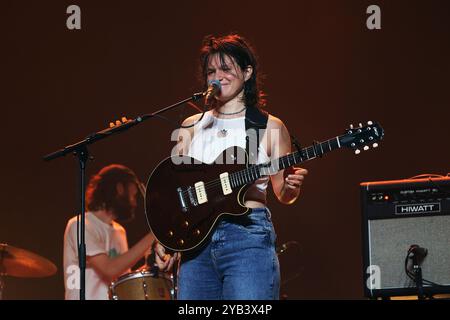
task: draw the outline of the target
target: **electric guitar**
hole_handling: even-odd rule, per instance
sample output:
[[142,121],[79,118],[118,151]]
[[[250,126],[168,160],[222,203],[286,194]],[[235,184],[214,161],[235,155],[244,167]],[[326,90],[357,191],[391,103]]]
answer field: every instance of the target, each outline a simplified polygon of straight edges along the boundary
[[253,182],[264,176],[272,175],[284,169],[321,156],[326,153],[336,149],[345,148],[353,149],[357,155],[362,150],[368,150],[369,146],[377,147],[379,141],[383,138],[384,132],[380,125],[369,121],[367,125],[348,129],[345,134],[322,142],[316,142],[311,146],[304,148],[298,147],[297,151],[263,164],[249,164],[247,152],[240,147],[232,147],[227,149],[211,164],[202,163],[196,159],[186,156],[171,156],[159,163],[148,179],[145,197],[145,209],[148,223],[157,240],[165,247],[170,250],[183,252],[195,249],[205,242],[221,216],[227,215],[236,216],[242,216],[252,211],[243,205],[246,192]]

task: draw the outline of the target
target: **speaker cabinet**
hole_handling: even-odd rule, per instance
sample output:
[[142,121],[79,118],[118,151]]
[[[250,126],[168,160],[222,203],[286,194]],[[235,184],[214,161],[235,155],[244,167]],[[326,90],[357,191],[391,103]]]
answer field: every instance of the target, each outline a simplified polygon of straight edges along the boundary
[[[418,289],[413,270],[413,255],[409,250],[414,246],[422,247],[422,256],[417,255],[423,280],[422,292],[426,295],[432,295],[442,293],[450,293],[450,178],[427,178],[425,179],[367,182],[360,184],[363,219],[362,218],[364,291],[366,296],[371,298],[397,296],[414,295],[418,293]],[[423,254],[426,249],[426,255]]]

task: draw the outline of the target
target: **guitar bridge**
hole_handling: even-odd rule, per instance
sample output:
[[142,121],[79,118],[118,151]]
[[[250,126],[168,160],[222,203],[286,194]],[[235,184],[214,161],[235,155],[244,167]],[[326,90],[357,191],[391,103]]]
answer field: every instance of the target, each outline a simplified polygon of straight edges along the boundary
[[198,206],[198,203],[195,190],[194,189],[192,186],[189,186],[187,190],[187,191],[191,205],[196,206]]

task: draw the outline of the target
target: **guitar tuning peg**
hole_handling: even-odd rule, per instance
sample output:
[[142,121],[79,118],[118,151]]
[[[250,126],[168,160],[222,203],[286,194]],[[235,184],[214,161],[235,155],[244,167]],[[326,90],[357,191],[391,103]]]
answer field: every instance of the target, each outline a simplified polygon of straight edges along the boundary
[[121,119],[122,123],[124,123],[128,121],[128,119],[126,117],[122,117]]
[[373,125],[373,122],[372,121],[368,121],[367,124],[369,125]]
[[109,125],[110,128],[114,127],[116,125],[112,122],[110,122]]
[[373,143],[372,147],[373,145],[373,149],[374,148],[378,147],[378,143]]
[[121,122],[118,120],[116,120],[115,124],[117,125],[121,125]]
[[350,124],[350,129],[353,129],[354,128],[353,125],[354,124]]
[[364,146],[363,150],[364,148],[364,151],[367,151],[369,148],[369,146]]
[[361,151],[358,149],[356,149],[355,152],[355,154],[360,154]]

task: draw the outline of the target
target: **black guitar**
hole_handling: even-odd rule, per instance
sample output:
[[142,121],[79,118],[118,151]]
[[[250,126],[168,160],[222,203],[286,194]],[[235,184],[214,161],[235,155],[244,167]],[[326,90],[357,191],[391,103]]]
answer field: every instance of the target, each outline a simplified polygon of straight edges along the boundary
[[158,241],[165,247],[174,251],[186,251],[195,249],[206,240],[222,215],[229,215],[238,216],[247,214],[251,209],[244,206],[244,200],[247,189],[255,181],[261,177],[276,173],[281,170],[321,156],[330,151],[344,147],[352,149],[358,154],[361,149],[366,150],[371,146],[376,147],[383,136],[383,129],[376,123],[368,122],[367,126],[352,127],[343,135],[322,142],[318,142],[309,147],[304,148],[264,164],[249,165],[246,151],[237,147],[229,148],[222,153],[213,164],[206,164],[188,156],[175,156],[166,158],[157,166],[148,179],[145,198],[147,219],[150,227]]

